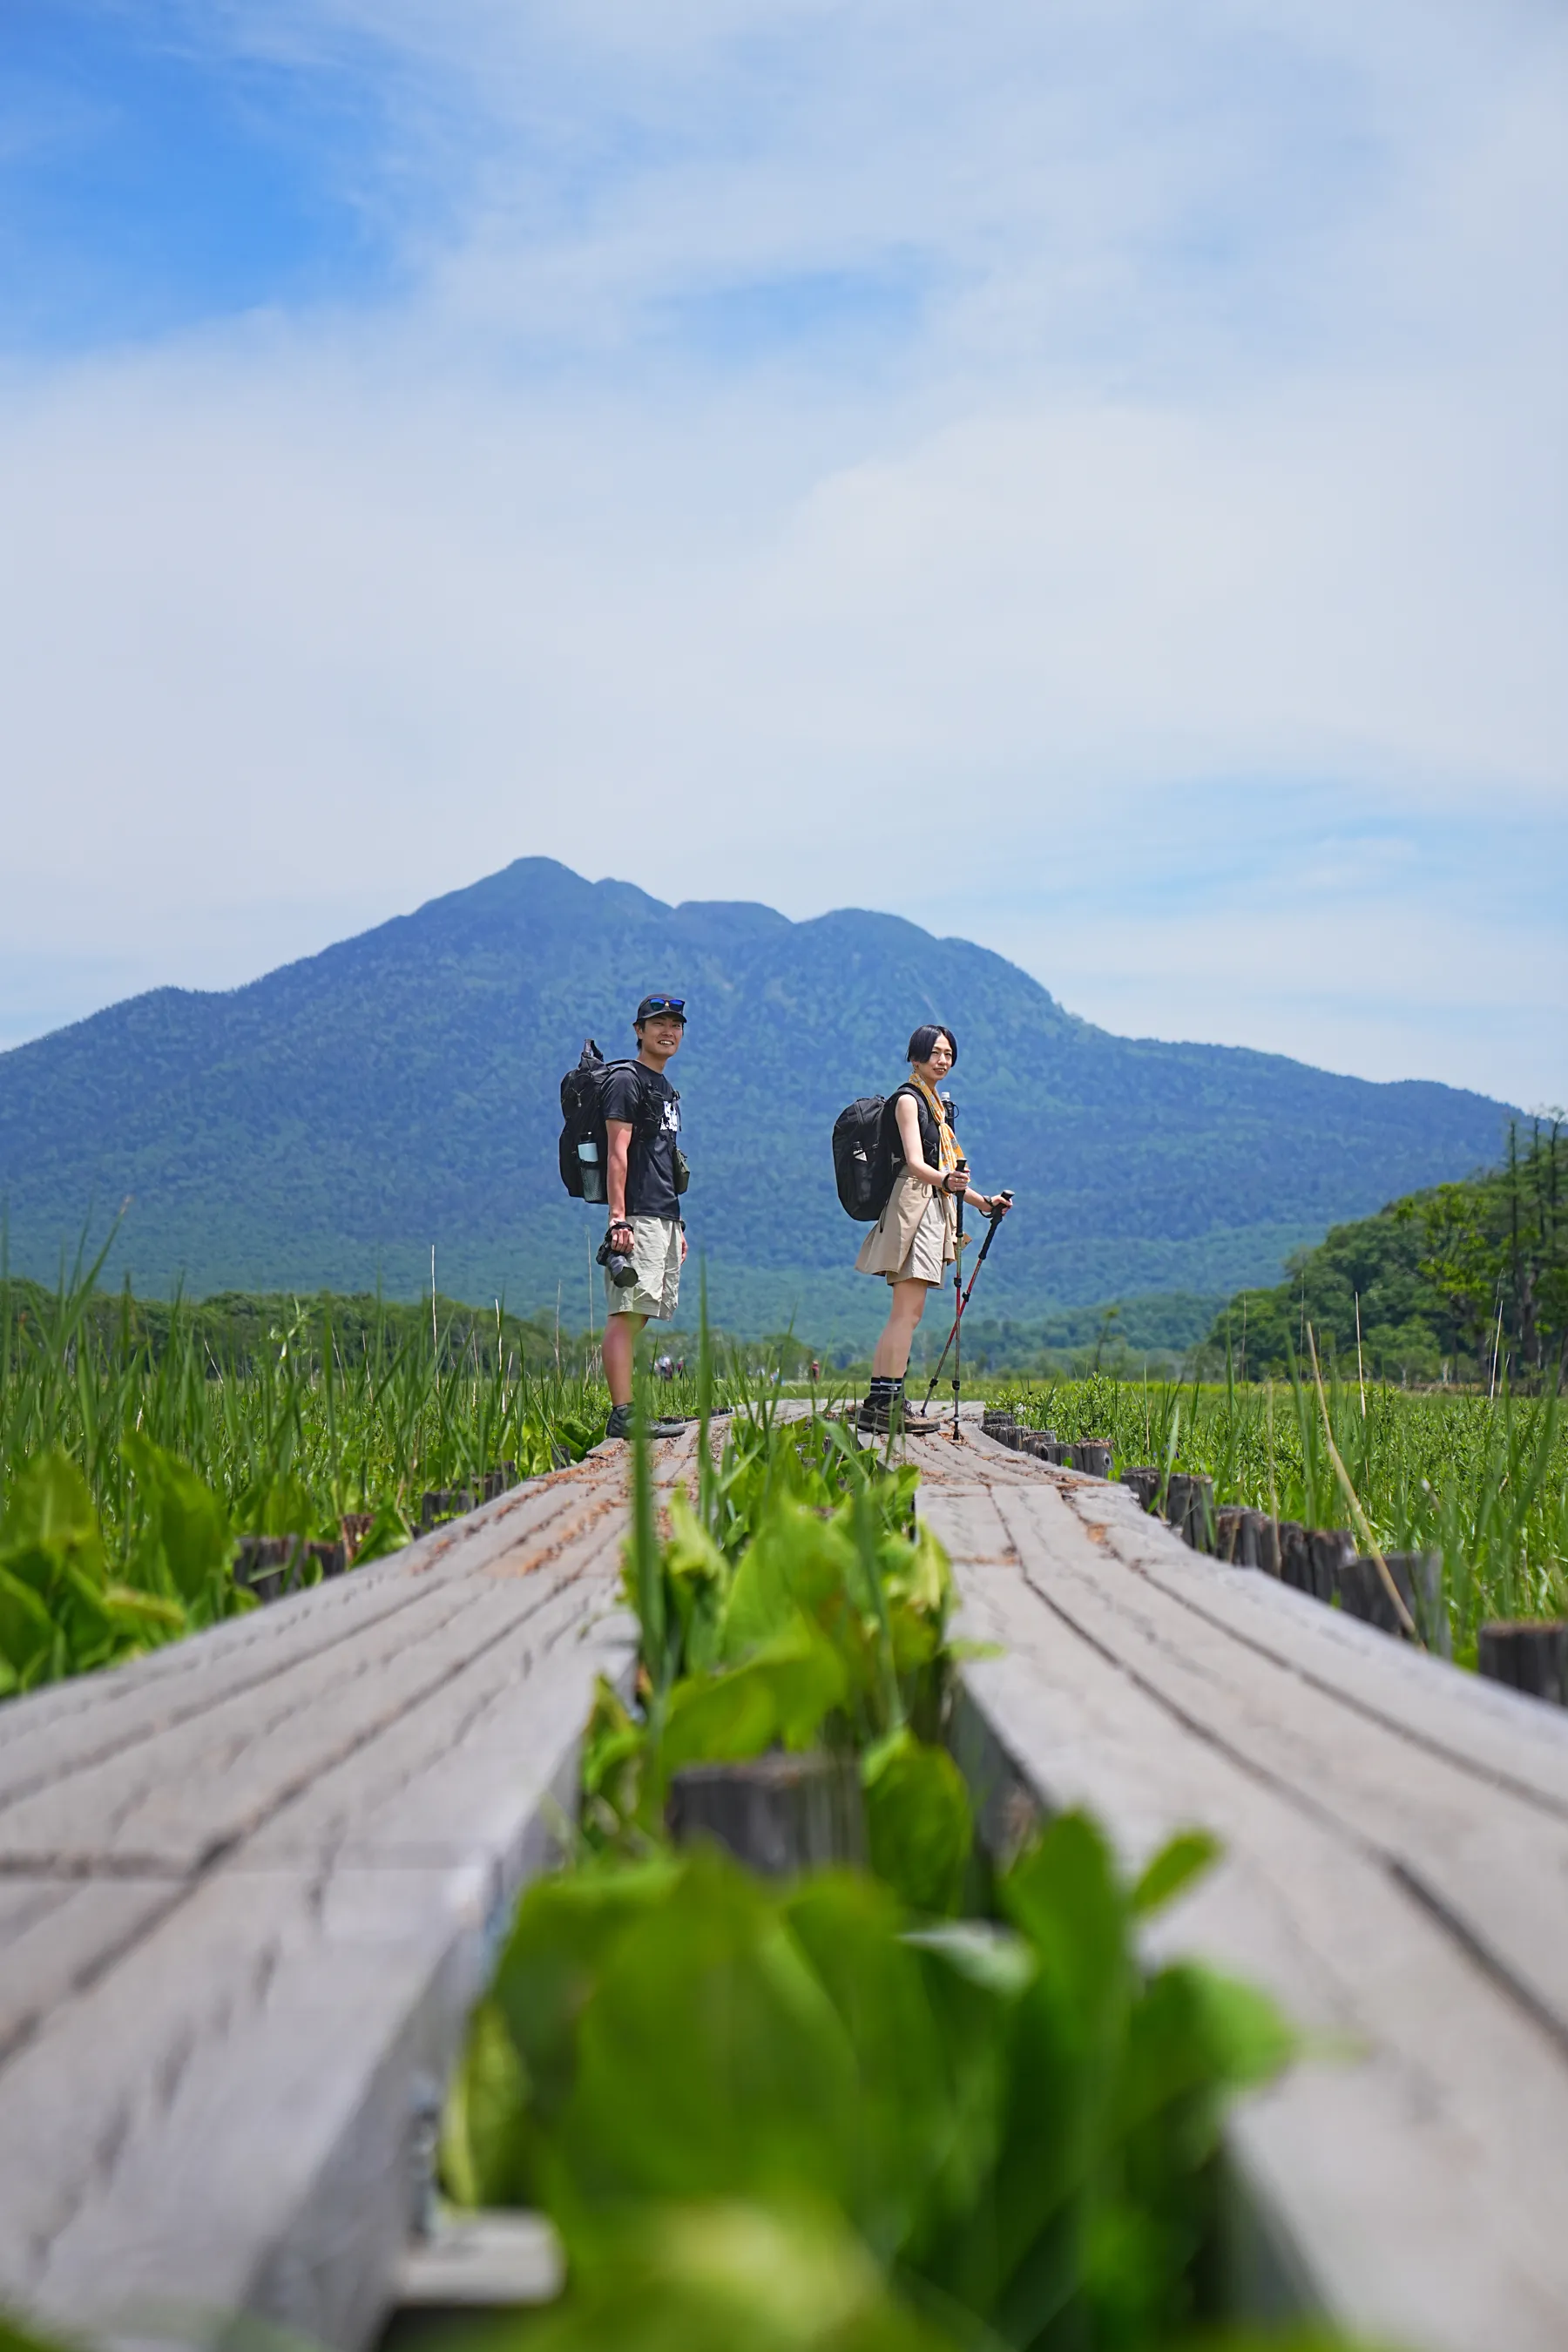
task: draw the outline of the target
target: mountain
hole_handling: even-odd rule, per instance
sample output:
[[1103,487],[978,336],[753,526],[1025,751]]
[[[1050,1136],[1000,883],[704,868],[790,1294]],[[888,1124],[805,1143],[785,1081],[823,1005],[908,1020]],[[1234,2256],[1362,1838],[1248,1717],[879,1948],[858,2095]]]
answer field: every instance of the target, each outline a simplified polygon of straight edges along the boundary
[[1370,1084],[1247,1050],[1120,1038],[1070,1015],[1035,981],[996,954],[883,914],[847,909],[799,924],[753,903],[662,904],[626,882],[588,882],[552,860],[523,859],[479,883],[228,993],[159,989],[0,1056],[0,1181],[13,1265],[48,1277],[90,1217],[95,1234],[130,1200],[110,1268],[148,1289],[364,1287],[413,1297],[428,1282],[432,1243],[444,1294],[552,1308],[558,1283],[572,1323],[588,1314],[588,1261],[603,1229],[562,1191],[555,1165],[559,1077],[591,1032],[607,1053],[632,1051],[630,1010],[649,987],[685,993],[690,1026],[670,1076],[680,1089],[693,1178],[688,1223],[710,1262],[713,1316],[734,1330],[797,1326],[825,1343],[876,1324],[883,1291],[849,1270],[860,1235],[837,1203],[827,1139],[845,1101],[896,1083],[910,1027],[938,1016],[957,1031],[960,1134],[982,1184],[1013,1183],[1019,1205],[986,1265],[987,1310],[1022,1318],[1131,1293],[1229,1291],[1276,1278],[1289,1254],[1397,1192],[1462,1175],[1495,1155],[1507,1111],[1485,1097],[1428,1083]]

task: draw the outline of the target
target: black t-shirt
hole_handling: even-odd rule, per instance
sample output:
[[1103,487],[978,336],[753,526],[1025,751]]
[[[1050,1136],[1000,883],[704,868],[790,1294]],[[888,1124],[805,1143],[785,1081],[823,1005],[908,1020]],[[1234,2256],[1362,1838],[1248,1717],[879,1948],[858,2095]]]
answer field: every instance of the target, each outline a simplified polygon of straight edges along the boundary
[[675,1156],[679,1129],[679,1097],[663,1075],[641,1064],[613,1068],[603,1085],[602,1100],[605,1121],[627,1121],[633,1128],[628,1154],[626,1209],[628,1216],[646,1215],[678,1221],[681,1213],[676,1185]]

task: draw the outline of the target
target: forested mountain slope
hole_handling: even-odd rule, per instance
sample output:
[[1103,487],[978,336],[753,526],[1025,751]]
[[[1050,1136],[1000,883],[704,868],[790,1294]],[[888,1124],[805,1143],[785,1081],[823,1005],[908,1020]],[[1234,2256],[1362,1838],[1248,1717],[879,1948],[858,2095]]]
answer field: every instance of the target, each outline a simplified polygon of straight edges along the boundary
[[1568,1344],[1568,1136],[1558,1123],[1511,1127],[1501,1162],[1466,1181],[1446,1183],[1393,1202],[1370,1217],[1333,1228],[1318,1246],[1297,1255],[1280,1285],[1242,1292],[1213,1326],[1206,1350],[1210,1362],[1222,1360],[1227,1345],[1238,1370],[1252,1375],[1286,1370],[1293,1356],[1305,1361],[1309,1324],[1320,1351],[1353,1374],[1358,1358],[1365,1374],[1394,1380],[1554,1381]]
[[156,991],[0,1056],[0,1181],[14,1265],[47,1276],[90,1213],[97,1232],[130,1199],[111,1271],[129,1266],[141,1287],[365,1287],[412,1295],[428,1281],[432,1242],[443,1292],[534,1307],[564,1286],[571,1321],[585,1319],[592,1213],[564,1197],[555,1168],[559,1076],[592,1032],[607,1052],[631,1050],[630,1012],[646,988],[670,987],[689,999],[688,1042],[674,1066],[694,1169],[689,1224],[710,1261],[715,1316],[733,1329],[778,1328],[791,1314],[824,1343],[876,1319],[879,1290],[847,1273],[859,1236],[836,1202],[827,1139],[846,1100],[894,1084],[911,1024],[940,1015],[958,1031],[961,1136],[983,1182],[1014,1184],[1019,1210],[986,1266],[991,1311],[1027,1316],[1064,1304],[1167,1289],[1217,1293],[1275,1277],[1289,1252],[1398,1192],[1463,1175],[1496,1155],[1505,1112],[1487,1098],[1426,1083],[1374,1086],[1252,1051],[1120,1039],[1068,1014],[1040,984],[994,953],[884,915],[844,910],[797,925],[758,904],[662,904],[624,882],[588,883],[552,860],[530,859],[231,993]]

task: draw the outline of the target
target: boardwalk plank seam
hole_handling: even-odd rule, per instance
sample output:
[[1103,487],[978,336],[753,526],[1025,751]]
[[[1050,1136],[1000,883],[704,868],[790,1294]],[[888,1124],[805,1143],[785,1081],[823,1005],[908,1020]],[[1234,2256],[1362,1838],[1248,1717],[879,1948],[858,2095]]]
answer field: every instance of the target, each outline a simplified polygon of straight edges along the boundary
[[[1368,1721],[1395,1735],[1436,1759],[1532,1806],[1558,1821],[1568,1821],[1568,1793],[1558,1795],[1468,1748],[1458,1753],[1450,1742],[1392,1709],[1391,1700],[1380,1704],[1281,1649],[1285,1628],[1269,1625],[1272,1641],[1236,1622],[1197,1588],[1175,1581],[1178,1567],[1166,1559],[1123,1560],[1133,1572],[1148,1575],[1178,1603],[1253,1653]],[[1389,1637],[1289,1588],[1275,1587],[1280,1604],[1299,1603],[1303,1633],[1316,1633],[1315,1615],[1337,1618],[1342,1633],[1365,1637],[1360,1655],[1376,1670],[1385,1668],[1385,1661],[1372,1645],[1381,1644],[1426,1675],[1461,1675],[1464,1670],[1420,1653],[1405,1652]],[[1518,1708],[1537,1705],[1467,1676],[1460,1685],[1468,1701],[1485,1704],[1495,1698],[1514,1698]],[[1263,1574],[1260,1570],[1231,1569],[1227,1563],[1209,1563],[1215,1575],[1242,1580]],[[1533,1738],[1538,1727],[1529,1718],[1506,1727]],[[1238,1596],[1227,1588],[1227,1601]],[[1442,1699],[1446,1693],[1424,1694]]]
[[[1171,1676],[1194,1672],[1205,1673],[1218,1702],[1234,1712],[1237,1702],[1232,1691],[1207,1674],[1206,1662],[1183,1658],[1166,1645],[1157,1620],[1138,1630],[1155,1652],[1163,1649],[1170,1663],[1165,1679],[1111,1647],[1087,1623],[1084,1605],[1075,1610],[1068,1596],[1045,1588],[1026,1549],[1023,1562],[1026,1580],[1053,1612],[1192,1731],[1219,1748],[1237,1768],[1273,1785],[1288,1802],[1330,1825],[1382,1866],[1415,1888],[1435,1916],[1447,1924],[1456,1915],[1455,1898],[1440,1890],[1426,1869],[1384,1828],[1374,1809],[1368,1827],[1353,1817],[1346,1801],[1332,1802],[1306,1787],[1282,1765],[1201,1716],[1171,1687]],[[1511,1955],[1472,1916],[1465,1938],[1501,1987],[1529,2010],[1552,2019],[1553,2042],[1568,2055],[1568,2030],[1540,1986],[1531,1982],[1516,1953]],[[1055,1564],[1063,1575],[1082,1575],[1058,1555]],[[1050,1538],[1035,1529],[1036,1540],[1048,1547]],[[1391,1731],[1380,1723],[1376,1734],[1388,1738]],[[1406,1822],[1406,1837],[1412,1837],[1415,1825]],[[1103,1604],[1113,1610],[1121,1596]],[[1496,1828],[1500,1834],[1505,1825],[1500,1815]],[[1445,1769],[1453,1770],[1452,1759],[1445,1759]],[[1148,1591],[1160,1590],[1142,1579]],[[1096,1596],[1086,1596],[1089,1610]],[[1272,1672],[1283,1671],[1269,1660]]]

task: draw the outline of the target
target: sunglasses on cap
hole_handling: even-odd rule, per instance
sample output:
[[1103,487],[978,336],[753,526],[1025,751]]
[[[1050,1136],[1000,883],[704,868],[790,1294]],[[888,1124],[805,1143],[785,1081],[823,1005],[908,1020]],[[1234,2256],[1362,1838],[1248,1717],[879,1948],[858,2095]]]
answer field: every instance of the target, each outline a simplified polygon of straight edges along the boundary
[[685,999],[679,997],[660,994],[646,998],[639,1009],[639,1016],[649,1017],[665,1013],[684,1014]]

